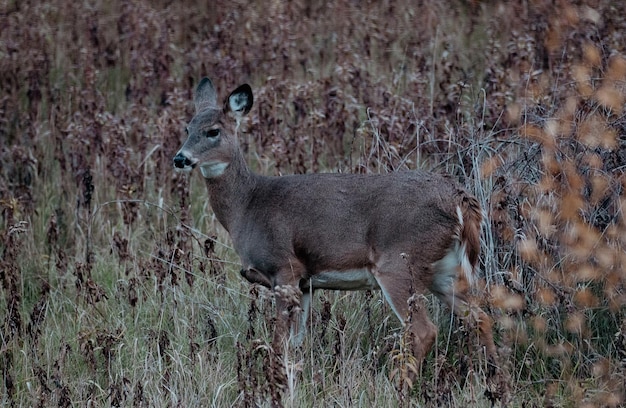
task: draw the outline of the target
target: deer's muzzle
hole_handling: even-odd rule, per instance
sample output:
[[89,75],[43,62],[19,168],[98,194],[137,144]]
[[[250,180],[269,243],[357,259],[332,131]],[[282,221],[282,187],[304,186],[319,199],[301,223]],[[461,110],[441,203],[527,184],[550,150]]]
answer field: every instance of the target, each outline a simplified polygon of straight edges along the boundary
[[173,159],[175,167],[181,169],[192,167],[193,163],[192,160],[187,157],[181,153],[178,153]]

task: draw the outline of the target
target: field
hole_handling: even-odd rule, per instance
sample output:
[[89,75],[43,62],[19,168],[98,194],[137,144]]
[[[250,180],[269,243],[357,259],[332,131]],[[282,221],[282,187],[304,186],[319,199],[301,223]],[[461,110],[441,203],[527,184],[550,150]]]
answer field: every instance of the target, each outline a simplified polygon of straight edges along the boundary
[[[626,49],[626,3],[612,0],[436,1],[242,1],[0,0],[0,405],[10,407],[372,406],[383,407],[417,406],[614,407],[626,405]],[[240,130],[240,142],[250,167],[267,175],[316,172],[377,173],[420,167],[451,174],[476,194],[485,210],[479,280],[472,297],[493,319],[499,358],[497,372],[489,368],[471,327],[467,327],[429,294],[424,299],[439,332],[435,350],[427,357],[414,384],[409,381],[412,362],[404,347],[401,325],[378,292],[319,292],[314,296],[312,321],[303,347],[281,351],[272,346],[273,292],[244,282],[228,235],[213,216],[200,174],[175,172],[171,160],[185,139],[184,125],[193,115],[193,90],[202,76],[211,76],[222,97],[242,83],[251,84],[256,102]]]

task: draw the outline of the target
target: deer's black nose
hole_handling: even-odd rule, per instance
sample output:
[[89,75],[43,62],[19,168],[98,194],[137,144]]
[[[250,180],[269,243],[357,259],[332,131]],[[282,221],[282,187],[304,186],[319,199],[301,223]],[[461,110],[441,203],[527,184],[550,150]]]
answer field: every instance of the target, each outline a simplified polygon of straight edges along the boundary
[[181,168],[181,169],[192,165],[192,164],[191,160],[179,152],[174,158],[173,160],[174,162],[174,166],[177,168]]

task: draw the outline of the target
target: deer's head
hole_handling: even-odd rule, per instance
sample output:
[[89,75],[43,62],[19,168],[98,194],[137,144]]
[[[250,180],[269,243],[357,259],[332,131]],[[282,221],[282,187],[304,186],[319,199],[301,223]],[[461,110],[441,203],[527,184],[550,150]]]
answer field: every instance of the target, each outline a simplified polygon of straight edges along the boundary
[[196,114],[186,127],[187,139],[182,147],[173,159],[175,167],[182,170],[189,171],[198,166],[205,178],[212,178],[219,177],[230,164],[233,156],[233,149],[237,149],[236,130],[241,118],[250,111],[253,103],[252,91],[249,85],[245,84],[238,87],[226,99],[222,106],[218,105],[216,92],[211,80],[205,77],[200,82],[196,90],[194,101]]

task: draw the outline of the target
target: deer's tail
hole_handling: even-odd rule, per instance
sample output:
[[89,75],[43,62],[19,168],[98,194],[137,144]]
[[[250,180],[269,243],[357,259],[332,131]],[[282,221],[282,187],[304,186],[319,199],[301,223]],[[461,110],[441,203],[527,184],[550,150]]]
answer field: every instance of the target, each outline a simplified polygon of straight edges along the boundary
[[459,225],[458,238],[462,260],[460,264],[468,283],[472,283],[480,252],[480,237],[482,217],[481,207],[477,200],[474,196],[465,193],[461,195],[461,200],[457,207],[457,215],[459,219]]

